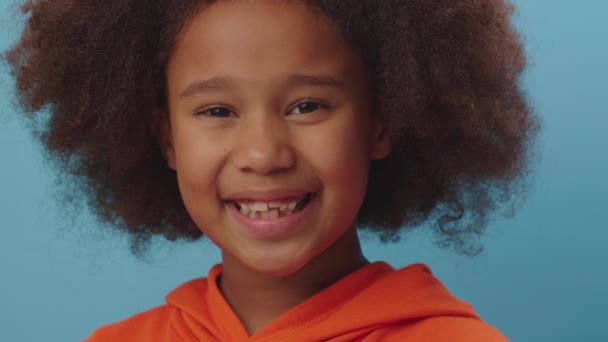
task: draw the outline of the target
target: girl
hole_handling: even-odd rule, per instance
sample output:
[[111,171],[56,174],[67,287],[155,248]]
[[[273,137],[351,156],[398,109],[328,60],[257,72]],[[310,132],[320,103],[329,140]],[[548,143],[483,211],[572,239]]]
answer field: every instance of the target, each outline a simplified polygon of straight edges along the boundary
[[132,234],[134,251],[141,253],[150,237],[160,234],[171,240],[207,237],[222,249],[222,264],[210,269],[207,279],[196,279],[178,287],[167,296],[167,304],[96,330],[87,341],[506,341],[504,336],[481,320],[467,303],[452,297],[426,266],[418,263],[397,271],[382,262],[370,263],[361,252],[356,229],[369,229],[389,239],[426,221],[433,222],[445,245],[471,255],[480,251],[475,242],[489,213],[498,205],[510,200],[527,171],[529,147],[539,124],[531,113],[518,81],[525,63],[519,39],[509,22],[512,7],[503,0],[363,1],[235,1],[138,0],[104,1],[33,0],[22,6],[29,19],[19,43],[4,55],[16,80],[19,99],[26,113],[49,112],[45,121],[35,118],[35,128],[53,160],[75,180],[100,218]]

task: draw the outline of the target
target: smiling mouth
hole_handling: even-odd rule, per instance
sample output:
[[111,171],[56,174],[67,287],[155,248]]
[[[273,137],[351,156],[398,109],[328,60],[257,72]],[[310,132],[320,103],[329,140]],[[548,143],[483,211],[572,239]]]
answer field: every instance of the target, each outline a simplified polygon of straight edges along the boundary
[[238,200],[229,201],[229,204],[235,206],[238,211],[244,216],[254,219],[274,219],[287,216],[292,215],[301,211],[309,204],[315,193],[308,193],[305,195],[296,199],[271,201],[272,202],[263,202],[248,200]]

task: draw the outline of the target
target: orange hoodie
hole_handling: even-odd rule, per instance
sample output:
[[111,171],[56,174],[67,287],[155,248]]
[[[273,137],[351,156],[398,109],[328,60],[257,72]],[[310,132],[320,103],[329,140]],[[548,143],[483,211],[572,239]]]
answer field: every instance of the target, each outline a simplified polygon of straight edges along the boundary
[[90,342],[105,341],[238,341],[273,342],[280,341],[299,342],[328,341],[335,342],[358,341],[400,341],[501,342],[508,341],[500,332],[480,320],[469,304],[454,298],[424,264],[415,264],[396,271],[386,263],[376,262],[356,271],[287,312],[252,336],[248,336],[247,332],[222,296],[217,285],[217,279],[221,272],[221,265],[214,266],[210,271],[207,279],[196,279],[182,285],[171,292],[166,298],[167,304],[136,315],[126,320],[99,328],[86,341]]

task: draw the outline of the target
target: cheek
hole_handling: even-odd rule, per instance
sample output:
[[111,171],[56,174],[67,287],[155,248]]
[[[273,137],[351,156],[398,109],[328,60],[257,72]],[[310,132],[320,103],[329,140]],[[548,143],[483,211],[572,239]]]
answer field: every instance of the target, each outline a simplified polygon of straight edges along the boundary
[[368,147],[365,143],[366,139],[366,134],[356,121],[347,120],[337,121],[326,127],[323,134],[317,135],[307,143],[309,160],[318,173],[329,195],[340,203],[342,207],[359,207],[365,194],[369,169]]
[[217,197],[217,178],[223,161],[222,149],[217,148],[218,145],[209,141],[212,137],[203,133],[193,125],[188,125],[188,128],[177,126],[174,131],[173,138],[177,176],[180,193],[188,211],[197,224],[204,216],[202,213],[203,208],[210,208],[215,205]]
[[341,120],[336,119],[332,122],[324,129],[324,133],[315,140],[315,149],[325,159],[327,167],[326,172],[334,178],[339,178],[347,176],[353,177],[352,181],[357,181],[367,175],[367,169],[369,162],[369,148],[366,143],[368,134],[366,126],[359,122],[359,115],[351,112],[346,112],[337,114]]
[[201,158],[194,157],[179,165],[177,177],[178,181],[178,185],[182,200],[189,215],[201,232],[217,244],[214,232],[211,228],[217,226],[220,219],[219,215],[221,202],[217,194],[217,183],[211,169],[204,167],[209,165],[209,161]]

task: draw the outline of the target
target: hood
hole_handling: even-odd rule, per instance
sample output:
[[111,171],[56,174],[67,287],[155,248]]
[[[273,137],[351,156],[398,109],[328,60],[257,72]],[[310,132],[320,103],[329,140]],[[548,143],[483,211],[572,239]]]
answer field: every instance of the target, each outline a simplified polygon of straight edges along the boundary
[[339,336],[349,336],[355,338],[383,326],[406,323],[437,316],[448,316],[478,318],[469,304],[452,296],[425,264],[414,264],[396,271],[389,265],[383,262],[377,262],[366,266],[351,274],[290,310],[250,337],[221,294],[217,284],[217,278],[221,275],[222,265],[216,265],[210,270],[208,278],[193,280],[177,288],[167,296],[167,303],[181,311],[180,322],[174,322],[177,328],[198,336],[213,336],[222,341],[323,341]]

